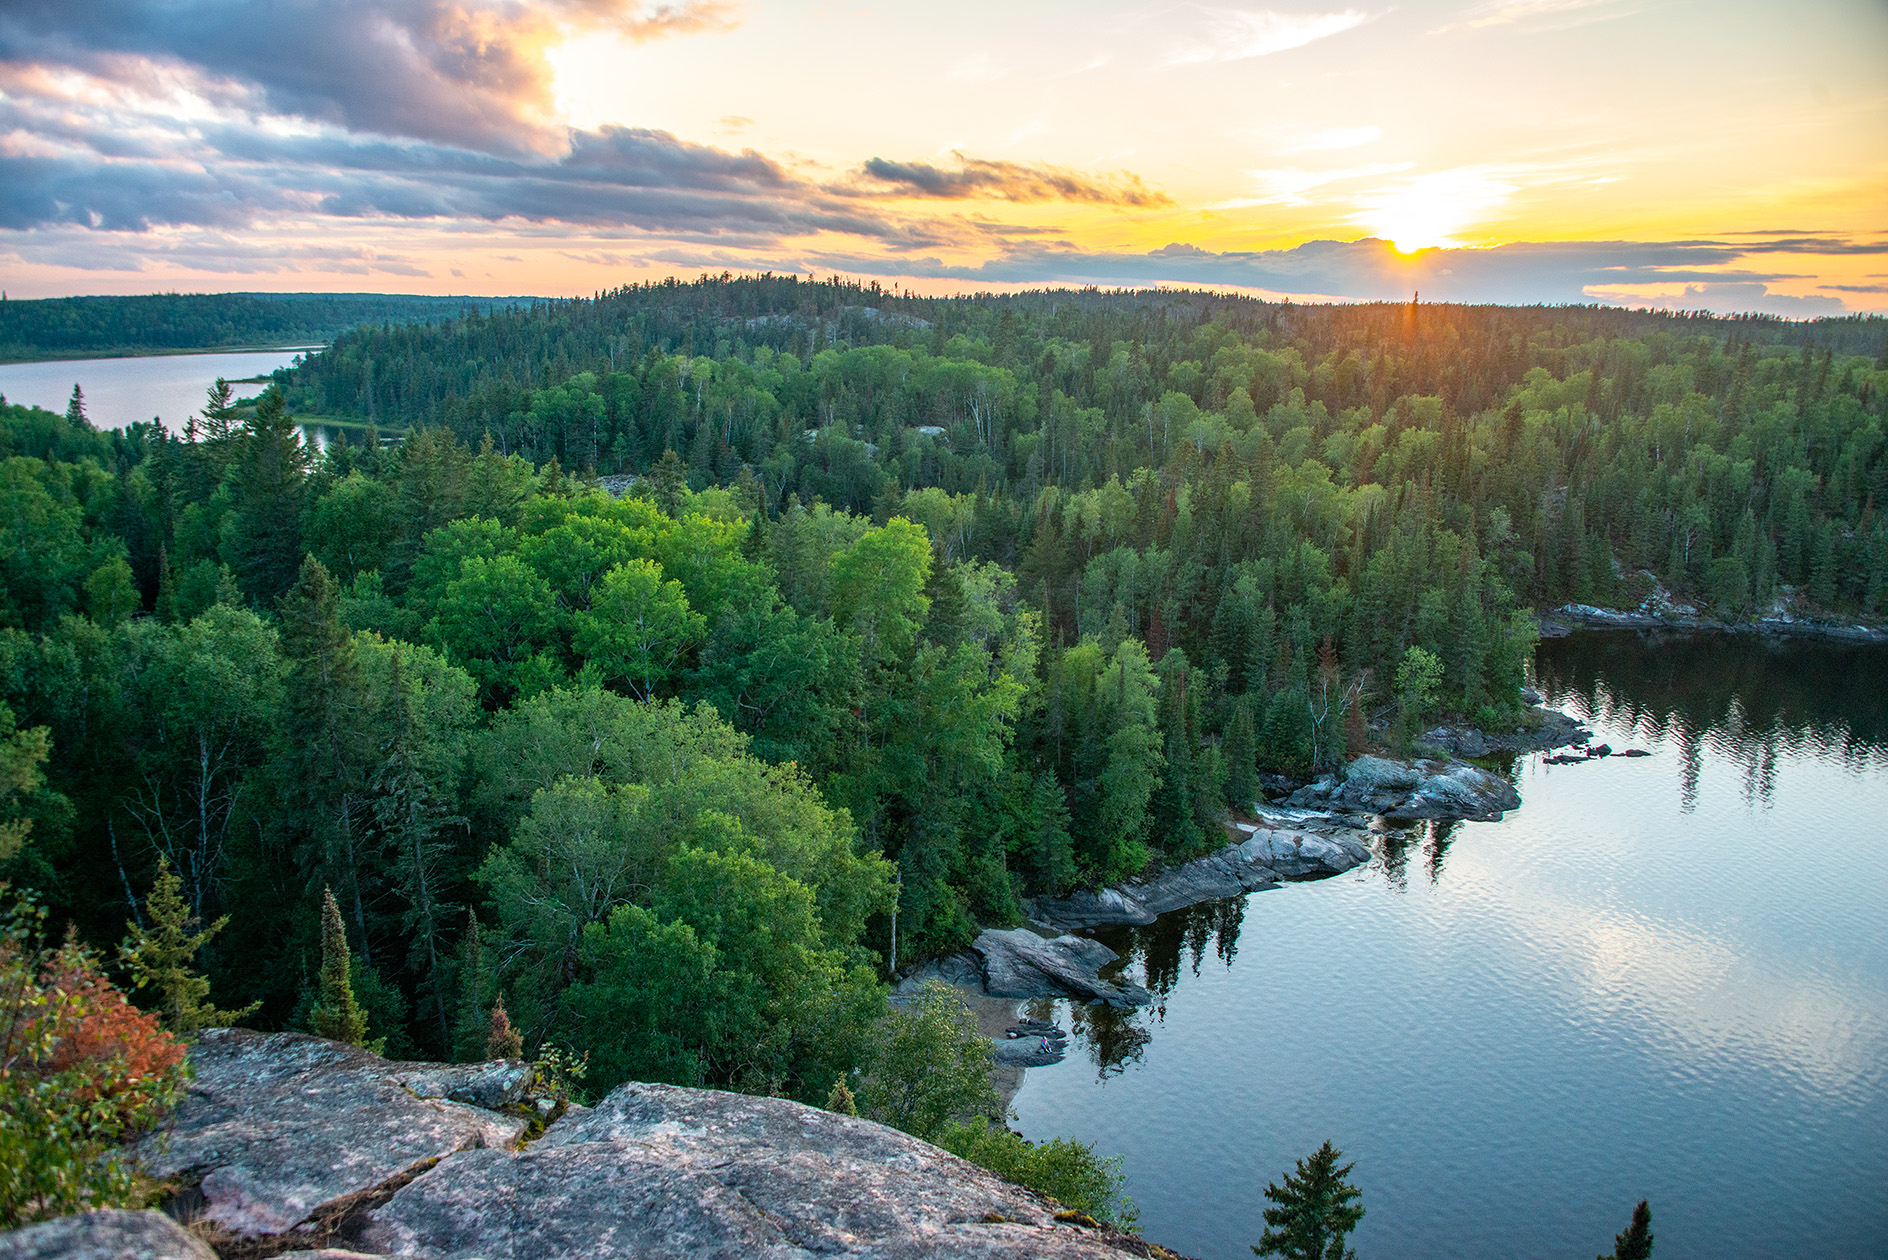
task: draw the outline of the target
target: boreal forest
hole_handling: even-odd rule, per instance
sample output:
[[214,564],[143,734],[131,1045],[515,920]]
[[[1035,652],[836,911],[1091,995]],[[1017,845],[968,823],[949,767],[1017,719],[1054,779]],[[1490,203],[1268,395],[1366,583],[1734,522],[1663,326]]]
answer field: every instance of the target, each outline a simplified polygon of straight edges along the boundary
[[[1200,293],[1057,292],[926,300],[853,284],[727,277],[345,332],[245,407],[214,398],[187,431],[93,429],[82,413],[0,410],[0,776],[6,791],[0,874],[99,944],[118,940],[164,866],[202,921],[230,918],[200,959],[223,1006],[257,1003],[259,1026],[306,1027],[317,984],[324,889],[339,907],[369,1034],[401,1056],[481,1058],[497,1003],[526,1042],[588,1052],[596,1087],[633,1077],[823,1097],[860,1057],[891,971],[1019,919],[1022,898],[1116,881],[1223,845],[1227,815],[1371,747],[1412,748],[1436,718],[1511,730],[1543,610],[1570,602],[1622,608],[1669,599],[1715,617],[1879,618],[1888,599],[1888,350],[1879,318],[1790,323],[1608,310],[1395,304],[1306,307]],[[316,450],[302,424],[351,421]]]

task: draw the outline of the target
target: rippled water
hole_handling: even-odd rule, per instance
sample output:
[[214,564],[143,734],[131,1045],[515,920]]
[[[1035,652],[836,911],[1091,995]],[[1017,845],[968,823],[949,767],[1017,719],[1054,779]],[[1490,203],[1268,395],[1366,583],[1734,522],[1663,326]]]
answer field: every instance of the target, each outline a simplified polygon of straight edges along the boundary
[[1099,933],[1159,995],[1154,1008],[1120,1016],[1059,1008],[1077,1040],[1067,1062],[1030,1071],[1014,1103],[1020,1129],[1034,1138],[1066,1133],[1123,1155],[1146,1238],[1206,1260],[1245,1258],[1262,1231],[1263,1187],[1329,1136],[1352,1158],[1367,1214],[1354,1237],[1361,1257],[1586,1257],[1608,1250],[1639,1197],[1650,1198],[1660,1260],[1700,1257],[1888,1257],[1888,650],[1612,633],[1543,644],[1537,667],[1542,690],[1616,748],[1642,747],[1654,756],[1548,767],[1536,754],[1513,764],[1525,805],[1499,823],[1443,827],[1370,869],[1179,912],[1148,928]]

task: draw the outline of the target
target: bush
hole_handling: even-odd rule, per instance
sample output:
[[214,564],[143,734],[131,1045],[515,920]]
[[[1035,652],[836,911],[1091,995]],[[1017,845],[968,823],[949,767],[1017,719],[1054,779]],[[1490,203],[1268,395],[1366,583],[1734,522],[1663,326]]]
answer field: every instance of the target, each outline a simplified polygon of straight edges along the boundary
[[1062,1137],[1034,1145],[1008,1129],[991,1127],[986,1119],[978,1117],[968,1123],[948,1122],[932,1136],[935,1144],[1010,1181],[1053,1198],[1066,1207],[1125,1229],[1132,1229],[1139,1214],[1123,1193],[1124,1177],[1121,1157],[1097,1157],[1092,1146]]
[[955,991],[943,983],[931,980],[905,1005],[880,1021],[877,1044],[873,1048],[859,1094],[860,1113],[867,1117],[927,1140],[947,1121],[996,1112],[1000,1103],[990,1079],[993,1059],[990,1042],[978,1032],[975,1017]]
[[54,951],[40,943],[44,912],[22,896],[0,918],[0,1227],[96,1207],[135,1206],[133,1176],[112,1149],[148,1129],[180,1098],[184,1074],[184,1046],[160,1028],[157,1015],[137,1010],[102,974],[95,955],[72,939]]

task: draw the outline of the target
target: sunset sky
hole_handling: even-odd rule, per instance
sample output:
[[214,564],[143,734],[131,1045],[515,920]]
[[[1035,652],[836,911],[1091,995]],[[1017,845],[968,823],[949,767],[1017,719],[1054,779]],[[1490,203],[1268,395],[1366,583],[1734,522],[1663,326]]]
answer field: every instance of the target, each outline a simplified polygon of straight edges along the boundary
[[0,281],[10,296],[223,289],[567,295],[704,269],[834,272],[937,292],[1064,283],[1207,285],[1298,297],[1627,303],[1802,315],[1888,310],[1888,4],[1880,0],[1555,0],[1295,6],[963,1],[933,5],[699,0],[658,7],[627,0],[5,0],[0,6]]

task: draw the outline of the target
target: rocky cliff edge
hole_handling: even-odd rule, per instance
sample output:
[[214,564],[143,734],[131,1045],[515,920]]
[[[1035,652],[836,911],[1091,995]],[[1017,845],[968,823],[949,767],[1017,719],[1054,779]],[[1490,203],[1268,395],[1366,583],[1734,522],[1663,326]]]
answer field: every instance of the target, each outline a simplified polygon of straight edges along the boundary
[[206,1032],[191,1053],[196,1075],[170,1126],[134,1151],[145,1170],[177,1188],[166,1212],[91,1212],[0,1235],[0,1260],[127,1256],[172,1260],[269,1256],[379,1256],[529,1260],[660,1256],[707,1260],[805,1260],[821,1257],[1107,1260],[1171,1254],[1063,1211],[1060,1206],[937,1148],[884,1126],[783,1100],[658,1085],[625,1083],[593,1109],[573,1107],[532,1140],[528,1109],[517,1104],[529,1070],[516,1061],[464,1066],[389,1062],[362,1050],[298,1034],[218,1030]]

